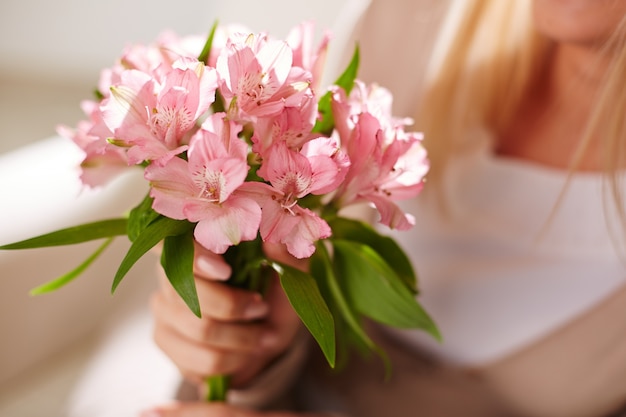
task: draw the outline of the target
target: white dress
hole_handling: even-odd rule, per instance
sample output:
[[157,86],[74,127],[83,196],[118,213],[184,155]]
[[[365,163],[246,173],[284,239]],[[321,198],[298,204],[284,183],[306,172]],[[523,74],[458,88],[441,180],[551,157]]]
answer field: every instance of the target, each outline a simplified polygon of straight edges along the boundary
[[443,185],[448,212],[444,215],[431,196],[419,196],[403,205],[416,216],[416,226],[410,231],[393,234],[410,255],[419,274],[420,300],[439,326],[443,336],[443,344],[417,331],[391,331],[394,335],[431,353],[446,362],[469,367],[480,367],[501,359],[537,341],[592,308],[623,284],[626,276],[626,265],[620,257],[620,239],[611,230],[618,231],[617,217],[606,211],[603,199],[603,177],[595,173],[577,173],[568,181],[568,172],[513,158],[494,156],[484,140],[484,144],[451,160]]

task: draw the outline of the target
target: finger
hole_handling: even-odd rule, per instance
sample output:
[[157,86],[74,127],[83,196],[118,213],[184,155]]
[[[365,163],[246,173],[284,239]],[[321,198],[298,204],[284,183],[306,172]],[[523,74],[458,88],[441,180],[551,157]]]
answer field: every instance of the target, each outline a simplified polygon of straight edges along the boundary
[[279,412],[260,412],[248,409],[237,407],[222,403],[202,403],[197,402],[193,403],[177,403],[148,410],[141,414],[141,417],[331,417],[331,414],[322,414]]
[[222,256],[209,251],[200,245],[196,243],[194,247],[194,272],[198,277],[215,280],[224,281],[228,279],[232,272],[230,265],[228,265]]
[[196,285],[202,313],[213,318],[226,321],[249,320],[258,319],[266,317],[270,309],[268,304],[260,294],[250,291],[237,288],[218,282],[200,280],[196,280]]
[[147,410],[142,413],[140,417],[257,417],[253,415],[243,415],[236,409],[230,406],[220,403],[177,403],[159,407],[151,410]]
[[[202,279],[196,279],[195,284],[200,304],[202,316],[206,316],[225,321],[229,321],[250,320],[264,318],[269,311],[269,306],[258,293],[236,288],[223,283]],[[186,306],[183,300],[168,281],[163,272],[160,272],[162,283],[160,290],[167,299],[171,302]]]
[[179,303],[169,303],[162,294],[156,293],[151,300],[151,306],[156,323],[170,328],[196,343],[208,345],[218,349],[229,350],[237,352],[250,352],[262,350],[278,349],[278,335],[266,322],[260,322],[236,323],[219,321],[206,316],[200,319],[190,314],[187,307]]
[[155,326],[153,335],[156,344],[167,356],[171,358],[182,374],[196,383],[200,383],[208,376],[226,374],[231,375],[240,383],[250,377],[253,372],[258,372],[262,360],[254,353],[244,354],[215,348],[211,346],[191,340],[170,328],[157,323]]

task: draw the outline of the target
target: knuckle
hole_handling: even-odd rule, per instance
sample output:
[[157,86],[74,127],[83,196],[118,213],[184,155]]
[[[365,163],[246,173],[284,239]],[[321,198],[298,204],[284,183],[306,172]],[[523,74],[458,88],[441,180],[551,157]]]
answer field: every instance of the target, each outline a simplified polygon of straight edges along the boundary
[[199,373],[206,377],[208,376],[225,373],[229,371],[227,364],[228,364],[227,355],[220,351],[212,350],[208,350],[195,362],[195,372]]
[[152,338],[156,345],[163,351],[167,354],[169,351],[169,347],[168,343],[166,343],[169,339],[169,337],[164,330],[162,325],[156,323],[153,330],[152,334]]
[[204,318],[198,322],[198,324],[195,330],[197,339],[203,342],[211,344],[211,343],[216,337],[217,331],[218,333],[216,322],[208,318]]

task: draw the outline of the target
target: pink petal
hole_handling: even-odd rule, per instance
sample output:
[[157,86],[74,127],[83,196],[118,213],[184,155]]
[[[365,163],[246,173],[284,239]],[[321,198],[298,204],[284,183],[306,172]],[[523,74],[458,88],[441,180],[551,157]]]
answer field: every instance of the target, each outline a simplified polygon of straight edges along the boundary
[[307,156],[312,170],[312,185],[310,191],[313,194],[325,194],[336,190],[345,178],[350,162],[348,157],[338,149],[338,144],[336,139],[323,137],[314,139],[306,143],[302,149],[301,153]]
[[179,158],[172,158],[164,167],[157,164],[151,164],[145,170],[145,178],[150,182],[152,187],[150,194],[154,199],[153,207],[155,211],[168,217],[176,219],[182,219],[186,218],[184,211],[185,203],[191,198],[195,198],[198,192],[197,188],[191,179],[187,166],[187,162]]
[[261,217],[261,210],[257,203],[251,199],[243,197],[231,196],[227,202],[221,206],[213,206],[212,215],[198,222],[194,232],[195,239],[203,246],[214,253],[220,254],[223,253],[231,246],[246,240],[252,240],[256,237]]
[[291,234],[295,226],[299,221],[298,217],[288,212],[276,201],[269,199],[262,205],[263,215],[260,227],[260,233],[263,240],[268,242],[277,243],[281,243],[285,237]]
[[103,120],[111,131],[116,132],[117,129],[124,128],[128,130],[144,132],[147,131],[146,124],[147,119],[146,106],[151,109],[156,102],[154,95],[154,82],[150,76],[142,72],[134,70],[129,70],[122,73],[122,80],[120,85],[111,87],[111,95],[108,99],[104,101],[101,108]]
[[267,84],[270,89],[278,89],[286,80],[291,70],[293,59],[293,52],[287,43],[283,41],[269,41],[257,53],[256,58],[260,64],[263,72],[267,74]]
[[258,171],[259,175],[268,181],[277,189],[287,195],[292,195],[299,198],[305,195],[309,192],[312,180],[312,172],[308,159],[304,156],[287,148],[286,143],[278,142],[271,146],[267,153],[264,163]]
[[298,215],[296,216],[299,220],[289,234],[285,235],[282,241],[286,246],[289,253],[295,257],[300,259],[309,257],[315,252],[315,244],[318,240],[326,238],[331,235],[331,229],[325,221],[309,210],[298,208],[297,211]]
[[392,229],[403,230],[407,230],[413,227],[415,223],[415,220],[413,216],[402,211],[397,205],[387,198],[377,195],[372,194],[372,195],[363,196],[373,203],[381,215],[380,223],[385,225]]

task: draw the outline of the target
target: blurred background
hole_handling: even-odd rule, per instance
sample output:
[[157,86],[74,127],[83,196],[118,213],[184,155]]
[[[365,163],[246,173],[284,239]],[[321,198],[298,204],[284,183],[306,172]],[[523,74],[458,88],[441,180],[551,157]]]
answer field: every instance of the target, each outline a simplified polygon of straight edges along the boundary
[[278,37],[284,36],[291,27],[303,20],[315,19],[321,29],[332,27],[340,9],[347,0],[319,0],[313,1],[291,0],[175,0],[111,0],[104,2],[77,0],[2,0],[0,7],[0,152],[10,150],[22,144],[53,135],[56,123],[73,124],[82,117],[78,104],[81,99],[90,98],[101,68],[111,65],[126,44],[151,42],[163,30],[172,29],[181,34],[206,33],[216,19],[223,23],[241,23],[255,30],[266,30]]
[[[217,18],[222,23],[241,23],[255,30],[267,30],[277,37],[283,37],[291,27],[303,20],[315,19],[320,29],[334,27],[346,0],[299,1],[295,0],[110,0],[103,2],[76,0],[3,0],[0,4],[0,200],[0,244],[83,222],[118,216],[145,195],[141,178],[130,175],[97,192],[84,192],[76,178],[75,164],[81,157],[72,146],[55,138],[55,126],[60,123],[72,126],[83,117],[79,107],[79,101],[90,97],[102,67],[110,66],[127,43],[150,42],[163,30],[172,29],[181,34],[205,33]],[[94,356],[112,331],[146,313],[148,295],[155,285],[154,271],[156,259],[148,257],[135,266],[113,298],[109,294],[111,278],[128,245],[120,240],[87,273],[57,293],[36,297],[27,295],[30,289],[73,268],[97,246],[88,244],[72,247],[0,253],[0,416],[17,417],[64,416],[67,402],[92,364]],[[147,346],[151,343],[149,328],[142,339]],[[92,417],[100,414],[93,410],[83,415]],[[132,347],[124,346],[120,351],[132,351]],[[153,357],[144,354],[146,362]]]

